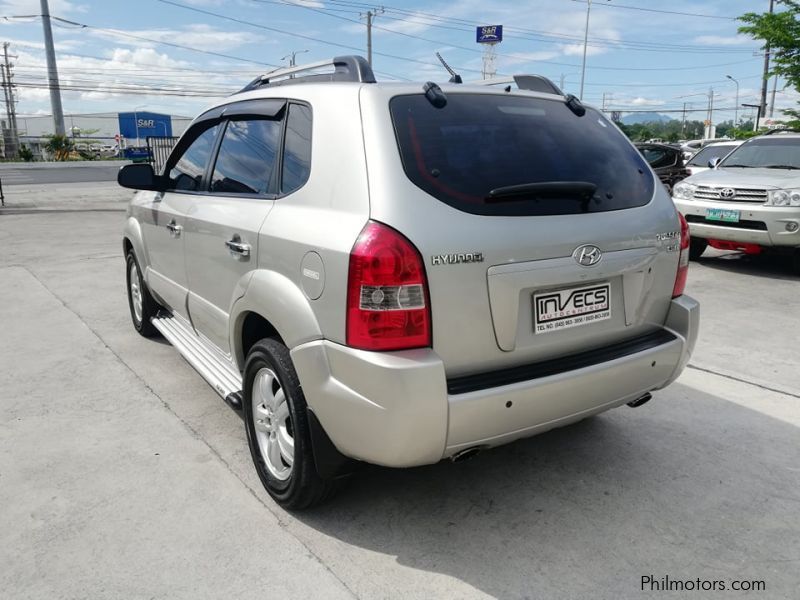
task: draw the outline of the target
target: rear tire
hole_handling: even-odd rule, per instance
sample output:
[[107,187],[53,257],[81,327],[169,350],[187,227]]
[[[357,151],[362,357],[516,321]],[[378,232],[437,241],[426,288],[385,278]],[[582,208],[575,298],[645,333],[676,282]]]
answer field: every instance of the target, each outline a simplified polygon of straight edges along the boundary
[[137,332],[144,337],[149,338],[159,334],[151,322],[151,318],[157,314],[159,307],[147,288],[141,273],[138,262],[132,249],[126,256],[126,274],[127,292],[130,312],[133,325]]
[[324,502],[335,490],[336,482],[322,479],[317,472],[314,460],[305,398],[286,346],[274,339],[266,338],[254,344],[247,356],[244,373],[243,410],[248,444],[256,470],[265,489],[276,502],[287,510],[302,510]]
[[708,240],[701,238],[690,238],[690,243],[689,254],[690,260],[695,261],[699,259],[708,247]]

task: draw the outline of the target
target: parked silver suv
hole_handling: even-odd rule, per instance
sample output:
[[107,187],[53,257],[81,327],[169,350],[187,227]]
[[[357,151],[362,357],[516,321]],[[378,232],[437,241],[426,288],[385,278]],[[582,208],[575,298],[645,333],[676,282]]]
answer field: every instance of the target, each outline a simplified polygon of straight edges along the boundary
[[546,431],[623,404],[641,405],[680,374],[693,350],[698,328],[698,303],[683,294],[688,262],[689,230],[651,169],[620,131],[599,112],[552,88],[544,92],[426,83],[377,83],[363,58],[347,57],[267,75],[197,117],[175,148],[162,173],[155,175],[148,164],[123,167],[119,184],[139,190],[130,204],[123,238],[133,325],[145,337],[160,331],[230,404],[242,407],[251,454],[263,484],[277,502],[294,510],[320,502],[359,461],[394,467],[410,467],[466,457],[482,449]]
[[767,134],[753,138],[741,144],[722,159],[714,159],[708,165],[714,168],[692,176],[675,186],[673,193],[676,206],[690,224],[692,239],[690,253],[692,258],[699,258],[709,245],[718,249],[739,250],[756,255],[766,249],[793,253],[796,270],[800,273],[800,133],[789,131],[775,130]]

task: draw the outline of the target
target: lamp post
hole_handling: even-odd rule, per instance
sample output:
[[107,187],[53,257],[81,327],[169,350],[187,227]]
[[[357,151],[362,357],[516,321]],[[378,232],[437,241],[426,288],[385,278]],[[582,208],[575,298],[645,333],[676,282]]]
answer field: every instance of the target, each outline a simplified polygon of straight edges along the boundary
[[134,118],[136,134],[136,148],[140,147],[139,127],[138,124],[138,110],[142,108],[146,107],[146,105],[140,105],[134,108]]
[[309,52],[308,50],[302,50],[298,51],[293,51],[289,54],[281,58],[282,61],[288,59],[289,59],[289,67],[293,67],[296,66],[296,56],[297,54]]
[[729,75],[726,75],[726,77],[735,83],[736,87],[735,113],[734,124],[734,128],[738,127],[738,117],[739,95],[739,83],[736,79]]

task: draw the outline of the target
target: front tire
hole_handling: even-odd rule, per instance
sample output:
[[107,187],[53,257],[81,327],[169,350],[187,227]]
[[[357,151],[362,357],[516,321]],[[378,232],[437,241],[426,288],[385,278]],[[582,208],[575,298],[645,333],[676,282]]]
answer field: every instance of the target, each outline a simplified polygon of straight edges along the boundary
[[334,490],[334,482],[322,479],[317,472],[312,449],[306,402],[287,348],[276,340],[268,338],[255,343],[249,352],[245,363],[243,409],[248,444],[256,470],[263,485],[272,498],[286,510],[299,510],[309,508],[327,499]]
[[158,332],[151,322],[151,318],[158,313],[158,305],[151,295],[145,284],[134,252],[130,250],[126,258],[126,276],[128,300],[131,317],[134,327],[139,334],[148,338],[155,336]]
[[695,261],[699,259],[708,247],[708,240],[701,238],[690,238],[690,243],[689,254],[690,260]]

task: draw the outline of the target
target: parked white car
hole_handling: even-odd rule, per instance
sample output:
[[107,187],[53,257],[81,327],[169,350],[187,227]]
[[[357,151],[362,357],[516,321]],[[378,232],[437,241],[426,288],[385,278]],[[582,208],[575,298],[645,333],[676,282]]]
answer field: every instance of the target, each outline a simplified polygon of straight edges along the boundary
[[716,160],[720,160],[742,144],[743,140],[730,140],[732,141],[717,142],[707,145],[694,154],[686,163],[686,169],[691,176],[707,170],[711,167],[709,163]]

